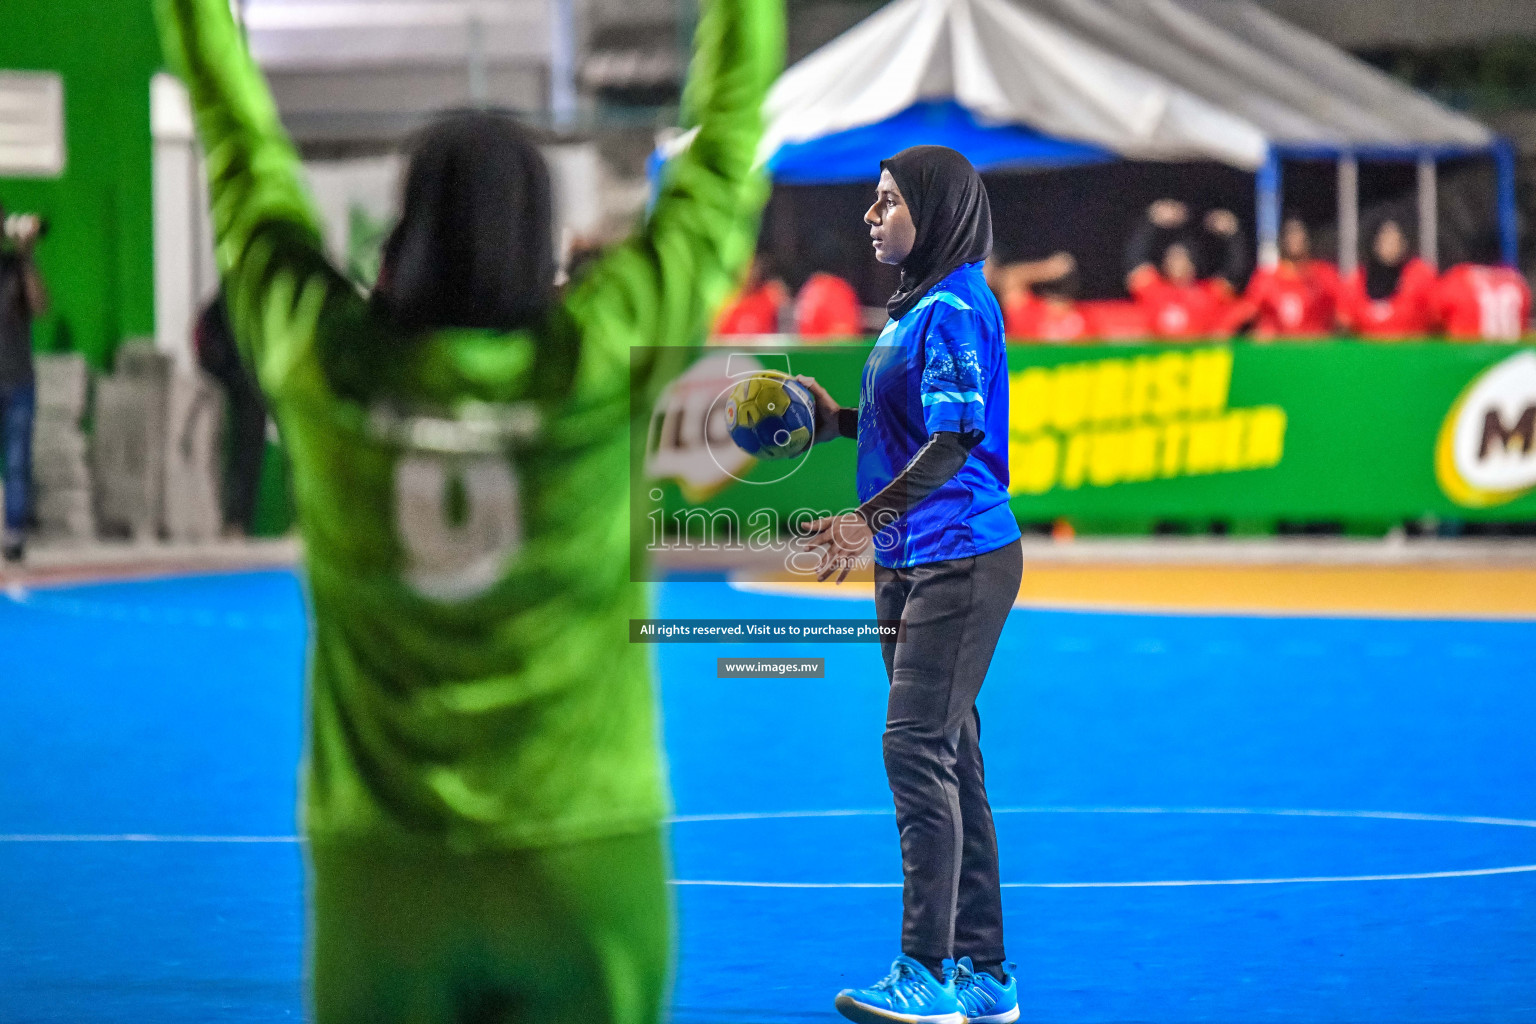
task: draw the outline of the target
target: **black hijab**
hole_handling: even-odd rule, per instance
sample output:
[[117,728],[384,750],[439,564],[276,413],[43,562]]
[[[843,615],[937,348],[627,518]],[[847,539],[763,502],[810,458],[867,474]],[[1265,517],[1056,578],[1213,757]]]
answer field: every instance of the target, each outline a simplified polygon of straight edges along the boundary
[[987,192],[980,176],[963,154],[943,146],[924,145],[908,148],[881,163],[882,169],[889,171],[910,211],[917,231],[914,246],[901,267],[900,285],[887,304],[890,318],[900,320],[930,289],[960,265],[985,260],[992,248],[992,223]]
[[507,113],[493,110],[455,111],[435,120],[415,140],[404,185],[401,220],[385,244],[380,278],[373,302],[401,329],[416,332],[455,327],[512,330],[529,327],[542,320],[554,298],[555,257],[552,233],[553,199],[548,168],[532,133]]
[[1405,241],[1405,249],[1402,260],[1395,264],[1384,263],[1376,256],[1374,243],[1365,261],[1365,288],[1368,296],[1373,302],[1392,298],[1398,290],[1403,271],[1414,255],[1417,245],[1414,234],[1400,222],[1388,218],[1376,226],[1377,233],[1389,222],[1396,223]]

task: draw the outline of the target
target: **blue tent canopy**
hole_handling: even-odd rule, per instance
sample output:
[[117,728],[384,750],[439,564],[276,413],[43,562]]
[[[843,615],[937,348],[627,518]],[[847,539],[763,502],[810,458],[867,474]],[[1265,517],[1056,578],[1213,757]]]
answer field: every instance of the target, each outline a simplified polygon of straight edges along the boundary
[[953,100],[920,102],[883,121],[780,147],[767,163],[776,184],[830,184],[874,180],[881,160],[911,146],[926,144],[944,145],[964,153],[979,170],[1067,167],[1118,160],[1117,155],[1099,146],[1055,138],[1021,124],[981,124],[973,113]]

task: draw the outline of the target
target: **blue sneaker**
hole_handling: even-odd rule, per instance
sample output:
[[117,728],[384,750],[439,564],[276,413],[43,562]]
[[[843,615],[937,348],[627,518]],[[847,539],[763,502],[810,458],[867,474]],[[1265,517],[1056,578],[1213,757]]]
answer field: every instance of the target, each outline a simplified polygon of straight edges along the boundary
[[953,980],[954,964],[945,960],[945,980],[939,981],[918,961],[904,955],[894,961],[891,971],[885,978],[868,988],[842,990],[835,999],[835,1007],[843,1016],[860,1024],[887,1024],[892,1021],[914,1024],[965,1024],[966,1016],[956,996]]
[[988,972],[975,972],[970,957],[962,957],[956,967],[953,978],[954,990],[969,1024],[1010,1024],[1019,1018],[1015,971],[1017,966],[1011,962],[1003,965],[1008,980],[1006,985],[999,982]]

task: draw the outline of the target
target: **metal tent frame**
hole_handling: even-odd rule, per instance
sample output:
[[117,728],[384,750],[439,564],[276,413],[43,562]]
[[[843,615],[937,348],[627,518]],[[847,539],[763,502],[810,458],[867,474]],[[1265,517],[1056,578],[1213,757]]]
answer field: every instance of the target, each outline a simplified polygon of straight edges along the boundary
[[1433,267],[1439,268],[1438,221],[1438,167],[1441,160],[1489,154],[1494,159],[1497,181],[1495,214],[1500,244],[1500,263],[1513,268],[1518,265],[1518,219],[1515,150],[1510,140],[1497,137],[1489,147],[1442,147],[1406,150],[1371,147],[1337,149],[1273,146],[1268,158],[1256,173],[1258,264],[1270,268],[1278,262],[1284,161],[1288,159],[1333,160],[1337,166],[1338,263],[1341,274],[1349,275],[1358,267],[1360,258],[1359,203],[1359,166],[1361,162],[1415,162],[1417,169],[1417,207],[1419,256]]

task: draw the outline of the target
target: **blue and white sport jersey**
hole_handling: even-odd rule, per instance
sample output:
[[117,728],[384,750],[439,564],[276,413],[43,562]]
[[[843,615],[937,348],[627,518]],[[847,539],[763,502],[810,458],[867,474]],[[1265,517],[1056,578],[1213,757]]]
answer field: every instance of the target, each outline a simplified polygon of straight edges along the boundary
[[859,410],[857,488],[861,504],[888,486],[936,431],[985,432],[957,475],[875,537],[875,561],[886,569],[983,554],[1007,545],[1022,535],[1008,503],[1008,381],[1001,309],[983,277],[981,262],[962,265],[939,282],[899,321],[888,321],[867,361],[862,378]]

